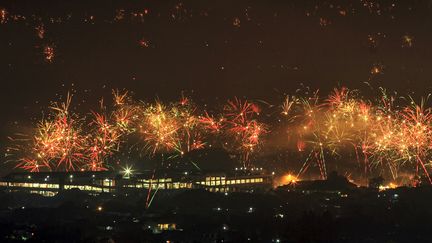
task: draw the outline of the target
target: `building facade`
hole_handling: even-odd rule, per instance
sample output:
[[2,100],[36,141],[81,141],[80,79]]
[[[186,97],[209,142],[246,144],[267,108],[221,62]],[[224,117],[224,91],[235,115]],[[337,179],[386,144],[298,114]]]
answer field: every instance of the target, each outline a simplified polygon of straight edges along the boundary
[[146,171],[133,173],[127,175],[112,171],[102,171],[100,172],[28,172],[12,173],[0,179],[0,189],[8,191],[23,191],[41,194],[47,196],[53,196],[62,190],[77,189],[87,192],[90,194],[111,193],[115,194],[132,193],[142,190],[182,190],[202,188],[214,192],[224,192],[266,190],[272,187],[273,177],[262,172],[256,172],[244,171],[233,173],[209,173],[189,174],[185,172],[181,173],[173,171]]

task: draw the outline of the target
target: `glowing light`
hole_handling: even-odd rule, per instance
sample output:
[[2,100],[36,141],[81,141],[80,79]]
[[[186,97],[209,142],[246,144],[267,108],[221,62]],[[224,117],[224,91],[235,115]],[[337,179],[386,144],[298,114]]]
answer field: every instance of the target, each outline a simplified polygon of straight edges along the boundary
[[133,170],[131,166],[127,166],[123,168],[123,174],[125,178],[129,178],[133,173]]
[[43,51],[44,57],[46,61],[46,62],[51,63],[54,61],[55,53],[54,47],[49,45],[45,45],[47,46],[44,46]]

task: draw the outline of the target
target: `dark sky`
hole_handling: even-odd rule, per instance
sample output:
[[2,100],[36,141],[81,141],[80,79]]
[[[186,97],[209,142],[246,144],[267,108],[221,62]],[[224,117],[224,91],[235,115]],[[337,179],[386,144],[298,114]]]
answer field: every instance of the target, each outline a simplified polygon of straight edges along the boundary
[[[40,116],[42,108],[69,90],[76,90],[77,100],[83,99],[94,105],[101,96],[108,96],[113,88],[123,88],[133,91],[138,98],[150,100],[157,96],[162,99],[171,100],[177,98],[183,90],[197,99],[210,104],[217,103],[219,99],[236,96],[275,101],[284,93],[292,93],[303,84],[325,92],[337,86],[345,86],[352,88],[368,89],[364,82],[369,82],[374,87],[381,86],[405,93],[414,92],[417,96],[425,95],[430,91],[432,72],[432,4],[428,1],[288,1],[129,1],[64,1],[2,0],[0,4],[0,33],[1,115],[0,124],[2,139],[10,134],[12,123],[28,121],[31,117]],[[52,62],[46,61],[44,47],[53,47],[54,55]],[[42,26],[45,32],[42,38],[38,36],[36,28]],[[375,66],[379,72],[371,73]]]

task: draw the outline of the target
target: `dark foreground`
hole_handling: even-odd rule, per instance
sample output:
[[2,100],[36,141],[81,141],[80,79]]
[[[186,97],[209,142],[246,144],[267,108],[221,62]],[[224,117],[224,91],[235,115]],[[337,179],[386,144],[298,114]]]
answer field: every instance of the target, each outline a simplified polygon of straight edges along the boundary
[[372,242],[432,242],[432,231],[430,227],[432,212],[432,188],[423,188],[402,188],[380,192],[368,189],[358,189],[342,192],[292,191],[282,189],[266,192],[219,194],[200,190],[165,192],[158,192],[149,209],[145,210],[146,194],[113,197],[109,195],[90,196],[75,190],[62,192],[54,197],[43,197],[35,194],[17,193],[0,193],[0,242],[184,242]]

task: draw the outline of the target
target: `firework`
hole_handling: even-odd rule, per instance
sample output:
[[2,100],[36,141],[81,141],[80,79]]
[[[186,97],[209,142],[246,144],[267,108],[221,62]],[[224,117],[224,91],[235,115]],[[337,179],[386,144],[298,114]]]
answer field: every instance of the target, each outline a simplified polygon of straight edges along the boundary
[[8,13],[6,9],[0,9],[0,24],[5,24],[7,22],[8,18]]
[[383,74],[384,66],[382,64],[376,63],[378,64],[374,64],[371,69],[370,73],[372,74],[370,75],[376,75]]
[[120,93],[122,92],[118,91],[113,91],[114,103],[115,108],[112,115],[116,123],[116,127],[120,129],[123,133],[128,134],[132,133],[136,131],[136,123],[140,116],[141,107],[135,104],[132,99],[127,92]]
[[116,122],[108,117],[114,117],[99,113],[93,113],[93,118],[90,122],[86,122],[84,117],[71,112],[70,107],[72,96],[68,95],[66,101],[60,104],[56,103],[50,108],[51,112],[48,118],[45,118],[38,122],[32,135],[22,135],[17,138],[10,138],[15,144],[7,150],[20,155],[19,156],[17,167],[32,171],[46,170],[57,171],[92,170],[94,171],[106,170],[107,163],[106,159],[118,151],[121,142],[121,138],[126,134],[123,128]]
[[93,132],[89,138],[89,145],[87,149],[88,161],[86,165],[88,170],[97,171],[106,170],[105,163],[105,159],[109,157],[119,150],[120,143],[120,139],[123,135],[120,129],[114,125],[110,124],[105,115],[97,113],[93,113],[95,119],[90,123],[95,127]]
[[150,41],[145,38],[141,38],[139,41],[139,45],[144,48],[146,48],[150,47]]
[[176,147],[176,142],[175,132],[179,129],[179,125],[168,107],[157,101],[155,104],[143,108],[142,120],[141,121],[138,128],[140,133],[143,137],[143,139],[146,143],[146,147],[154,154],[158,151],[165,152],[172,152]]
[[43,24],[41,24],[35,27],[35,28],[37,35],[39,39],[43,39],[45,35],[45,29]]
[[203,138],[208,130],[204,129],[210,126],[217,130],[217,124],[211,125],[210,117],[204,118],[196,113],[196,107],[188,98],[182,98],[179,102],[166,105],[158,101],[153,104],[143,105],[141,110],[143,118],[139,124],[138,129],[151,153],[155,154],[156,152],[184,154],[191,151],[203,148],[205,144]]
[[289,116],[292,109],[295,104],[296,102],[297,104],[297,100],[294,95],[291,97],[287,95],[282,105],[280,106],[282,111],[281,110],[281,114],[285,116]]
[[179,103],[172,108],[176,118],[183,125],[177,131],[178,145],[176,150],[181,151],[182,154],[190,151],[204,148],[205,145],[204,138],[207,134],[207,130],[204,129],[203,124],[200,119],[200,117],[197,113],[197,107],[186,97],[182,97]]
[[419,105],[411,100],[410,105],[396,110],[393,106],[394,97],[387,97],[384,91],[379,103],[373,106],[370,102],[364,101],[356,97],[355,93],[344,88],[336,89],[322,104],[317,96],[302,99],[302,110],[299,133],[298,134],[297,151],[302,152],[309,149],[308,156],[301,169],[299,174],[304,173],[312,161],[316,161],[322,177],[326,177],[326,167],[325,153],[340,157],[342,152],[347,153],[353,151],[359,164],[363,166],[365,174],[370,171],[372,166],[379,166],[383,169],[387,167],[395,179],[400,168],[415,165],[416,173],[423,172],[426,177],[430,179],[427,167],[429,162],[431,141],[431,133],[430,128],[432,123],[430,109],[425,107],[425,100]]
[[266,125],[256,120],[256,118],[260,111],[259,107],[255,104],[247,101],[243,101],[237,98],[232,101],[230,99],[224,107],[224,115],[225,119],[224,122],[228,140],[229,141],[224,143],[232,148],[231,149],[238,152],[241,156],[241,160],[246,167],[249,164],[250,154],[256,151],[261,143],[261,138],[267,131]]
[[219,133],[223,127],[224,120],[223,118],[217,119],[216,119],[208,114],[206,111],[205,114],[201,116],[197,117],[199,118],[199,121],[206,130],[211,133]]
[[[201,110],[190,98],[183,96],[178,102],[166,103],[157,100],[151,103],[135,101],[125,92],[113,91],[113,110],[109,112],[101,100],[101,112],[93,112],[90,121],[84,116],[70,112],[71,95],[62,103],[53,105],[49,116],[38,122],[33,134],[20,136],[11,139],[15,145],[8,148],[7,155],[20,153],[25,155],[19,157],[17,167],[30,171],[49,170],[104,170],[110,167],[110,161],[116,153],[120,152],[130,135],[139,139],[148,155],[167,154],[172,159],[190,152],[214,145],[226,149],[229,153],[236,154],[245,168],[252,163],[251,155],[257,155],[264,144],[263,140],[264,134],[271,133],[271,125],[259,121],[261,108],[253,102],[236,98],[227,101],[221,112],[210,113]],[[428,99],[424,99],[418,104],[410,97],[397,99],[381,88],[381,95],[374,100],[361,98],[358,91],[342,88],[333,90],[327,97],[319,98],[318,91],[309,93],[305,96],[286,96],[281,105],[277,106],[278,112],[273,114],[284,117],[288,122],[282,124],[295,140],[291,149],[297,152],[304,160],[297,177],[303,175],[309,168],[316,167],[323,179],[327,177],[328,160],[334,163],[350,163],[356,161],[364,176],[375,170],[382,172],[388,171],[396,180],[400,170],[407,170],[417,175],[423,175],[430,179],[429,170],[432,153],[432,111],[427,105]]]
[[52,46],[46,45],[43,49],[44,59],[45,57],[46,62],[51,63],[54,61],[55,53],[54,47]]
[[239,28],[241,25],[241,20],[237,17],[233,19],[232,25],[235,27]]
[[86,138],[82,133],[80,122],[75,115],[70,113],[70,108],[71,96],[68,95],[66,101],[60,105],[56,104],[51,107],[52,114],[49,118],[41,120],[38,124],[32,137],[27,139],[31,146],[26,145],[14,150],[24,149],[29,152],[27,155],[19,159],[18,167],[31,171],[38,171],[42,168],[46,168],[49,170],[62,170],[66,171],[73,170],[78,170],[85,162],[85,157],[84,152],[86,145]]
[[414,38],[412,36],[408,35],[404,35],[402,38],[402,47],[407,48],[411,48],[413,45]]

